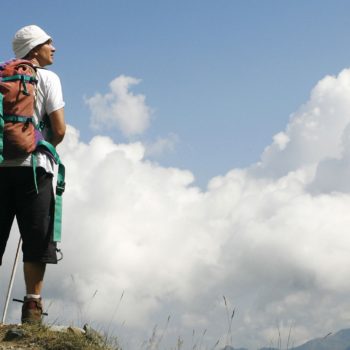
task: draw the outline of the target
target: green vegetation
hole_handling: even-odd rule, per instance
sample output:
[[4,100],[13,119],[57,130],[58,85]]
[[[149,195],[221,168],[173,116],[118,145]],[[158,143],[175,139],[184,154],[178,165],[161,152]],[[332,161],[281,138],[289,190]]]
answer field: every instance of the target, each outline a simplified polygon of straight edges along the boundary
[[119,350],[118,345],[112,345],[102,336],[95,331],[89,330],[85,332],[76,328],[72,328],[68,327],[65,331],[54,331],[45,326],[31,325],[0,325],[0,350],[13,349],[48,350]]

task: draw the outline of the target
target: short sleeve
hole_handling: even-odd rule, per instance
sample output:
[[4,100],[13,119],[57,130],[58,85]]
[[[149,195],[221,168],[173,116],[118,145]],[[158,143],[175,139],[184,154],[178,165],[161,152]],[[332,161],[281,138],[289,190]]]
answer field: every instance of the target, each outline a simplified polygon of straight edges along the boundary
[[61,82],[59,78],[54,72],[48,71],[47,72],[46,88],[45,105],[45,109],[47,114],[51,114],[51,113],[64,107],[65,103],[64,104],[62,89]]

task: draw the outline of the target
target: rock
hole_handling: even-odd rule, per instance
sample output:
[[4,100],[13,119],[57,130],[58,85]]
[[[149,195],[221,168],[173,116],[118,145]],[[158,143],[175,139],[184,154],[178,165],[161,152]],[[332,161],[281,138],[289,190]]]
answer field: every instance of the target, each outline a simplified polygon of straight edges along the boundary
[[84,329],[77,327],[69,326],[65,326],[53,325],[49,327],[49,330],[55,332],[67,332],[72,333],[76,335],[85,335],[85,333]]
[[66,332],[68,327],[66,326],[55,325],[51,325],[50,327],[49,325],[49,330],[55,332]]
[[105,344],[105,341],[102,335],[97,331],[87,324],[85,324],[83,328],[84,329],[86,338],[88,339],[97,345],[102,346],[106,345]]
[[4,338],[4,341],[10,341],[19,339],[24,337],[25,333],[26,332],[22,329],[16,328],[12,328],[7,331]]
[[69,327],[68,326],[67,331],[76,335],[81,336],[86,334],[85,330],[82,329],[78,327]]

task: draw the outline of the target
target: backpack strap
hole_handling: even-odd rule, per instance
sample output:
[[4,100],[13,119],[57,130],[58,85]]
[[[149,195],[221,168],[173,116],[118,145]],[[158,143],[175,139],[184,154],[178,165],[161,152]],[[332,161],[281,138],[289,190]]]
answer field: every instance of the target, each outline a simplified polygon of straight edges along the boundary
[[21,123],[32,123],[36,128],[35,122],[32,117],[21,116],[17,115],[4,115],[3,118],[4,122]]
[[0,92],[0,164],[3,160],[3,134],[4,128],[3,111],[3,96]]
[[[54,242],[58,242],[61,241],[62,214],[62,196],[65,190],[65,167],[62,163],[58,154],[54,146],[50,143],[44,140],[40,140],[37,145],[38,148],[42,147],[49,151],[58,167],[57,181],[56,186],[55,211],[54,218]],[[34,163],[33,166],[34,169]]]
[[25,95],[28,96],[30,95],[28,91],[26,83],[29,83],[36,84],[38,81],[35,77],[22,74],[19,74],[15,75],[7,77],[2,77],[2,82],[15,81],[19,80],[21,82],[23,89],[21,92]]

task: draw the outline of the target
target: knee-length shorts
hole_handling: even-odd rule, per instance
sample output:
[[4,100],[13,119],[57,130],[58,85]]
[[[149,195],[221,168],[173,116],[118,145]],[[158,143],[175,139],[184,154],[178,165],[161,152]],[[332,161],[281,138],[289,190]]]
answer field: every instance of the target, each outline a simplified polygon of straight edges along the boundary
[[37,168],[36,172],[38,192],[35,187],[33,171],[31,167],[19,167],[0,167],[0,266],[2,263],[2,258],[4,253],[14,219],[16,217],[21,236],[23,241],[22,247],[24,263],[25,262],[57,263],[56,244],[53,240],[53,231],[54,209],[55,200],[52,183],[52,174],[48,173],[42,168]]

